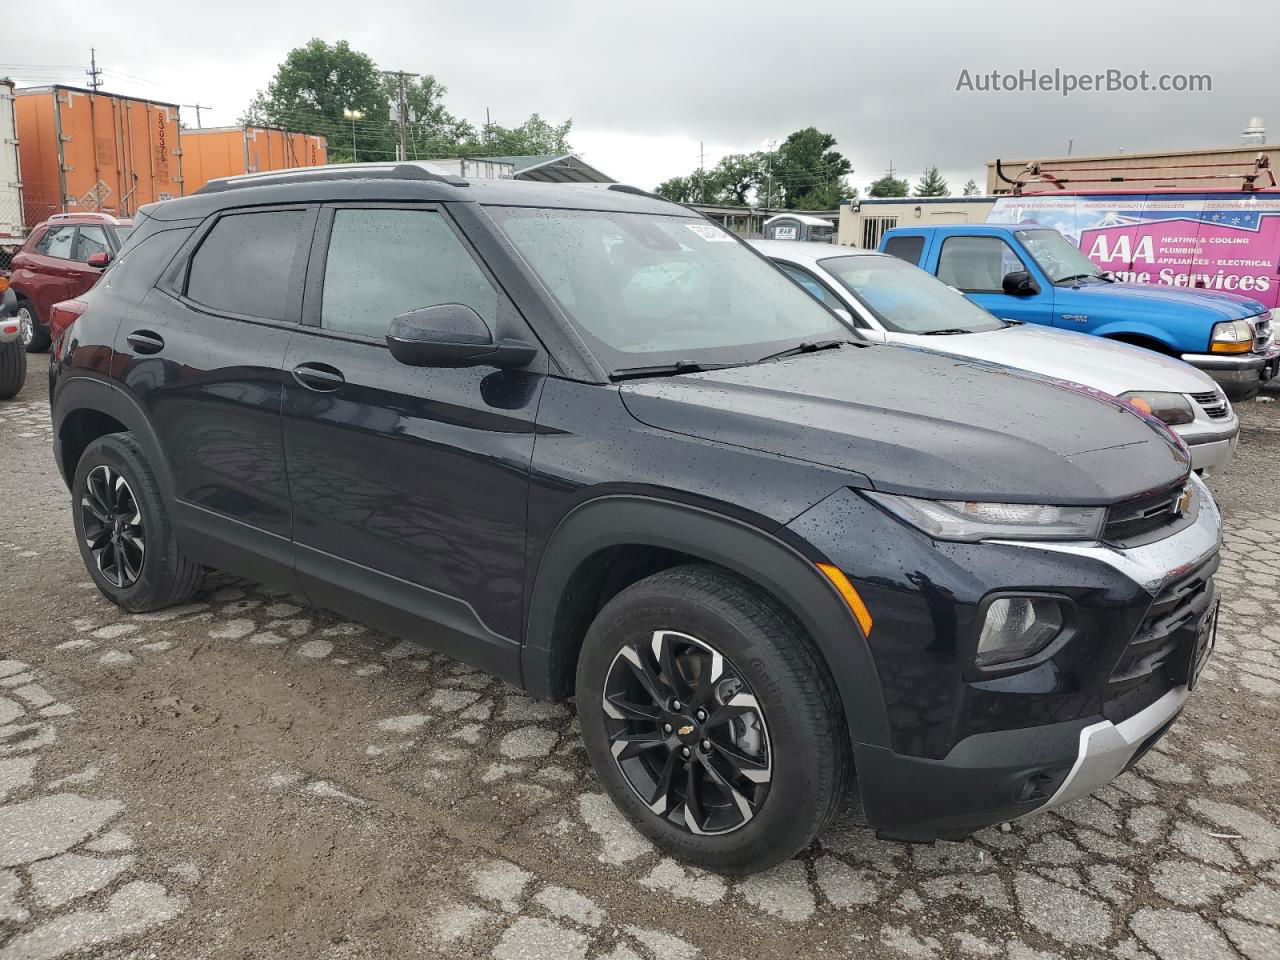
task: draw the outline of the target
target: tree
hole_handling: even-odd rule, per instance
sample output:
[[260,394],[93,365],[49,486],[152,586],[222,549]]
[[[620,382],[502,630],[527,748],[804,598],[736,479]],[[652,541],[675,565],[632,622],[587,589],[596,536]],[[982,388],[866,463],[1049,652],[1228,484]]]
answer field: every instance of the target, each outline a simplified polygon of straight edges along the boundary
[[697,188],[693,177],[686,177],[676,176],[661,183],[656,187],[654,192],[668,200],[677,203],[688,203],[695,202],[694,198],[697,192]]
[[[453,115],[445,108],[442,99],[448,89],[429,73],[406,86],[406,98],[408,117],[406,122],[407,156],[411,159],[454,156],[460,144],[477,140],[476,130],[472,124]],[[398,101],[398,84],[395,76],[384,76],[385,95],[391,104]]]
[[708,175],[708,184],[714,202],[731,205],[748,206],[753,191],[758,192],[763,179],[764,155],[758,152],[749,154],[730,154],[723,157]]
[[914,197],[942,197],[950,195],[950,188],[936,166],[928,166],[924,171],[914,190]]
[[963,196],[976,196],[980,194],[980,190],[974,179],[970,178],[963,186]]
[[873,182],[869,188],[869,196],[877,198],[907,197],[911,188],[907,180],[895,178],[889,173],[883,177]]
[[853,169],[849,160],[834,149],[837,142],[834,136],[809,126],[788,136],[773,156],[771,164],[773,195],[781,199],[781,206],[790,209],[833,209],[853,195],[844,179]]
[[571,119],[557,125],[548,122],[535,112],[520,126],[507,128],[495,123],[487,124],[477,141],[461,144],[461,152],[471,155],[513,156],[544,155],[548,154],[561,155],[573,153],[568,138],[572,125]]
[[[361,160],[393,160],[395,142],[390,123],[390,104],[384,82],[371,57],[352,49],[345,40],[332,45],[314,37],[304,46],[290,51],[265,90],[255,96],[241,122],[279,126],[306,133],[320,134],[328,137],[330,159],[339,162],[351,158],[353,135],[357,154]],[[344,110],[358,110],[363,116],[356,124],[354,134],[351,122],[344,118]]]
[[[392,104],[399,104],[399,81],[394,77],[381,74],[371,57],[352,49],[345,40],[332,45],[314,38],[304,46],[290,51],[264,92],[259,90],[241,119],[242,123],[272,125],[328,137],[330,162],[365,161],[384,161],[396,158],[399,141],[399,124],[392,119]],[[535,113],[518,126],[508,128],[492,123],[479,132],[472,124],[449,113],[442,100],[448,89],[429,73],[407,85],[406,147],[409,159],[498,155],[565,154],[573,152],[568,140],[572,119],[554,125]],[[345,111],[359,111],[359,119],[352,120]]]

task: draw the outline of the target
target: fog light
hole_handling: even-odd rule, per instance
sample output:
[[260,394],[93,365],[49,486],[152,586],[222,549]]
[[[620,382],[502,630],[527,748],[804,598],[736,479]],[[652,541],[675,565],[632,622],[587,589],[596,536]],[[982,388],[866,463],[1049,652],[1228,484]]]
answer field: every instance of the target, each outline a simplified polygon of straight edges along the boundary
[[975,659],[978,666],[990,666],[1028,658],[1039,652],[1061,633],[1066,620],[1060,600],[1046,597],[1005,597],[994,600],[988,605]]

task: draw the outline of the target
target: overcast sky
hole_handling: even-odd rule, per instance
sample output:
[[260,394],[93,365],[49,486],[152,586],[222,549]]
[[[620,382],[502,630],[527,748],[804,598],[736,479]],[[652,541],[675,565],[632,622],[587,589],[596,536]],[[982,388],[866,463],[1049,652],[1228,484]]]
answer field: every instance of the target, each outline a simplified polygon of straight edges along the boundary
[[[1280,142],[1280,91],[1272,56],[1280,18],[1280,4],[1262,0],[1166,1],[1159,5],[1079,0],[1061,4],[891,3],[821,0],[787,4],[749,0],[560,0],[547,4],[492,0],[471,4],[234,0],[188,5],[124,0],[94,5],[68,0],[41,0],[0,26],[0,72],[22,81],[84,84],[90,46],[96,46],[107,90],[182,104],[211,104],[204,125],[233,123],[257,89],[264,88],[287,51],[313,37],[348,41],[384,68],[433,74],[450,89],[445,103],[455,113],[481,123],[487,106],[496,122],[512,125],[536,110],[549,120],[574,119],[572,142],[581,155],[614,178],[646,187],[697,167],[701,143],[708,167],[726,153],[752,151],[809,124],[833,133],[856,170],[850,181],[862,191],[890,167],[914,181],[926,165],[938,164],[956,192],[969,176],[981,183],[989,159],[1063,154],[1073,137],[1075,154],[1237,144],[1249,116],[1262,115]],[[957,93],[960,75],[1031,69],[1085,73],[1108,70],[1212,75],[1210,93]]]

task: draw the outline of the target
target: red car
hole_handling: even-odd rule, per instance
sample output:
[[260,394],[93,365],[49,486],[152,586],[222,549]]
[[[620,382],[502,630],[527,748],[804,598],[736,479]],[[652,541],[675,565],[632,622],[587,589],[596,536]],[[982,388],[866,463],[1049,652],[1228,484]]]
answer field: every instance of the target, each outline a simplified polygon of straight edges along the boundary
[[10,283],[18,298],[18,318],[22,325],[22,339],[28,352],[39,352],[48,348],[50,340],[48,325],[53,305],[61,301],[80,296],[95,284],[103,269],[117,253],[132,227],[131,221],[118,219],[107,214],[86,212],[54,215],[34,229],[12,261]]

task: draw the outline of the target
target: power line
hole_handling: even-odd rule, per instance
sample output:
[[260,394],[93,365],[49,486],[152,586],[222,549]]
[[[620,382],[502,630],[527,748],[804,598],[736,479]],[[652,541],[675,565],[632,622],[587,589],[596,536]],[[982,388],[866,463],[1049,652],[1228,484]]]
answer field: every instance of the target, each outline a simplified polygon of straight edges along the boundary
[[196,113],[197,123],[197,127],[198,129],[202,128],[201,113],[202,110],[212,110],[213,106],[197,104],[183,104],[182,106],[194,109]]

